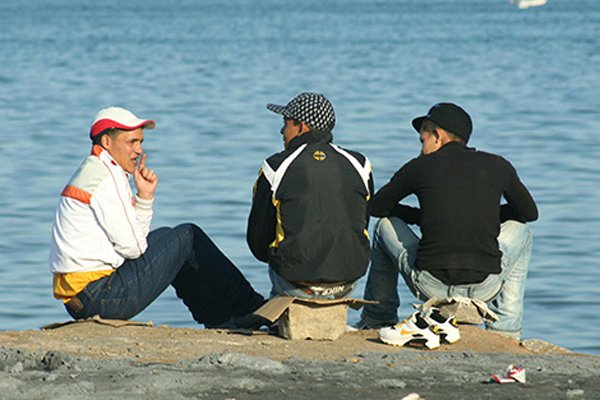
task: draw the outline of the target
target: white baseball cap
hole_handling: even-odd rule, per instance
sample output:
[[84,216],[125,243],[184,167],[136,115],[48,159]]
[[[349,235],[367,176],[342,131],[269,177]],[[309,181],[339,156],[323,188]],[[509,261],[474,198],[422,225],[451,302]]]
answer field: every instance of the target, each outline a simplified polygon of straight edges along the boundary
[[110,107],[101,110],[97,113],[91,127],[90,134],[90,139],[106,130],[113,128],[125,130],[132,130],[142,127],[145,129],[154,129],[156,125],[155,121],[147,119],[140,119],[130,111],[119,107]]

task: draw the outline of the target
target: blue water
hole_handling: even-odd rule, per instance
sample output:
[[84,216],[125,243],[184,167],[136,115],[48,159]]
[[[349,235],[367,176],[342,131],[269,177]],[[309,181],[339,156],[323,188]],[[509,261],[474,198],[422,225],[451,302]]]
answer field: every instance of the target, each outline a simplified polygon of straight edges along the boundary
[[[580,352],[600,354],[599,328],[600,226],[600,150],[599,119],[600,2],[596,0],[550,0],[546,6],[520,11],[503,0],[343,0],[283,2],[279,1],[109,0],[86,2],[71,0],[4,0],[0,6],[0,293],[0,329],[21,330],[68,318],[60,303],[52,298],[47,256],[51,225],[58,196],[64,184],[89,150],[88,128],[97,109],[118,104],[157,121],[159,129],[146,133],[148,162],[160,176],[154,227],[190,221],[201,225],[263,295],[269,292],[265,266],[252,258],[244,239],[252,186],[262,159],[281,149],[280,118],[264,109],[267,102],[284,103],[301,90],[324,92],[333,102],[339,121],[334,133],[337,144],[364,152],[373,162],[377,189],[405,162],[419,152],[419,144],[409,122],[440,100],[460,103],[472,114],[475,126],[472,146],[506,156],[516,167],[539,204],[540,220],[532,224],[535,240],[525,302],[524,337],[538,337]],[[184,307],[170,289],[137,318],[180,327],[196,326]],[[410,314],[413,298],[401,284],[402,316]]]

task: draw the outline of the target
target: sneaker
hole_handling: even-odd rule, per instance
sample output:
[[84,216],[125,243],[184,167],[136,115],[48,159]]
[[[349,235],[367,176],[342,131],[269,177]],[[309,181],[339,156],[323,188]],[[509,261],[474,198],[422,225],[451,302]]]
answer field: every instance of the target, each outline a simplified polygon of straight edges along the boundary
[[458,328],[458,324],[454,316],[446,317],[443,316],[438,308],[433,307],[428,309],[423,313],[421,314],[427,323],[432,326],[436,326],[439,334],[442,339],[449,343],[456,343],[460,338],[460,333]]
[[400,323],[390,327],[383,328],[379,330],[379,339],[384,343],[396,346],[402,346],[408,343],[423,343],[428,349],[434,349],[440,346],[440,337],[437,332],[437,326],[431,325],[421,316],[420,312],[415,312],[406,320]]

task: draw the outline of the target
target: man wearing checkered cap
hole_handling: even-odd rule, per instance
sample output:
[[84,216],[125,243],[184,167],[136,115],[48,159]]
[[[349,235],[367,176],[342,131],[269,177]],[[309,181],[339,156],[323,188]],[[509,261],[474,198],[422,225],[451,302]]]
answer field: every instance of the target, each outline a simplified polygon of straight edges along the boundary
[[360,153],[344,149],[332,143],[332,130],[335,124],[334,108],[326,97],[316,93],[300,93],[285,106],[268,104],[267,109],[283,116],[283,126],[280,131],[284,144],[284,150],[269,157],[264,161],[254,188],[253,201],[247,228],[247,243],[256,258],[269,264],[269,273],[272,283],[271,295],[286,295],[307,298],[333,299],[345,296],[351,292],[357,280],[365,274],[369,259],[369,248],[367,203],[373,190],[370,160]]

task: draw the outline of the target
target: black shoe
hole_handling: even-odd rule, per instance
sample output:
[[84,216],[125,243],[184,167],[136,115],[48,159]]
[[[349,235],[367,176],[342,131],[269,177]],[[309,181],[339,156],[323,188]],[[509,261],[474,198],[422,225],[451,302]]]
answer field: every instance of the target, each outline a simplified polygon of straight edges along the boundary
[[221,323],[215,324],[208,324],[204,323],[205,328],[208,329],[235,329],[236,327],[233,318],[229,318],[229,319]]
[[268,326],[272,323],[268,320],[255,314],[250,313],[237,317],[233,317],[222,323],[214,324],[204,324],[206,329],[226,329],[230,330],[237,329],[258,330],[263,326]]
[[251,313],[238,317],[232,318],[237,329],[246,329],[257,330],[264,326],[270,326],[272,321],[255,314]]

